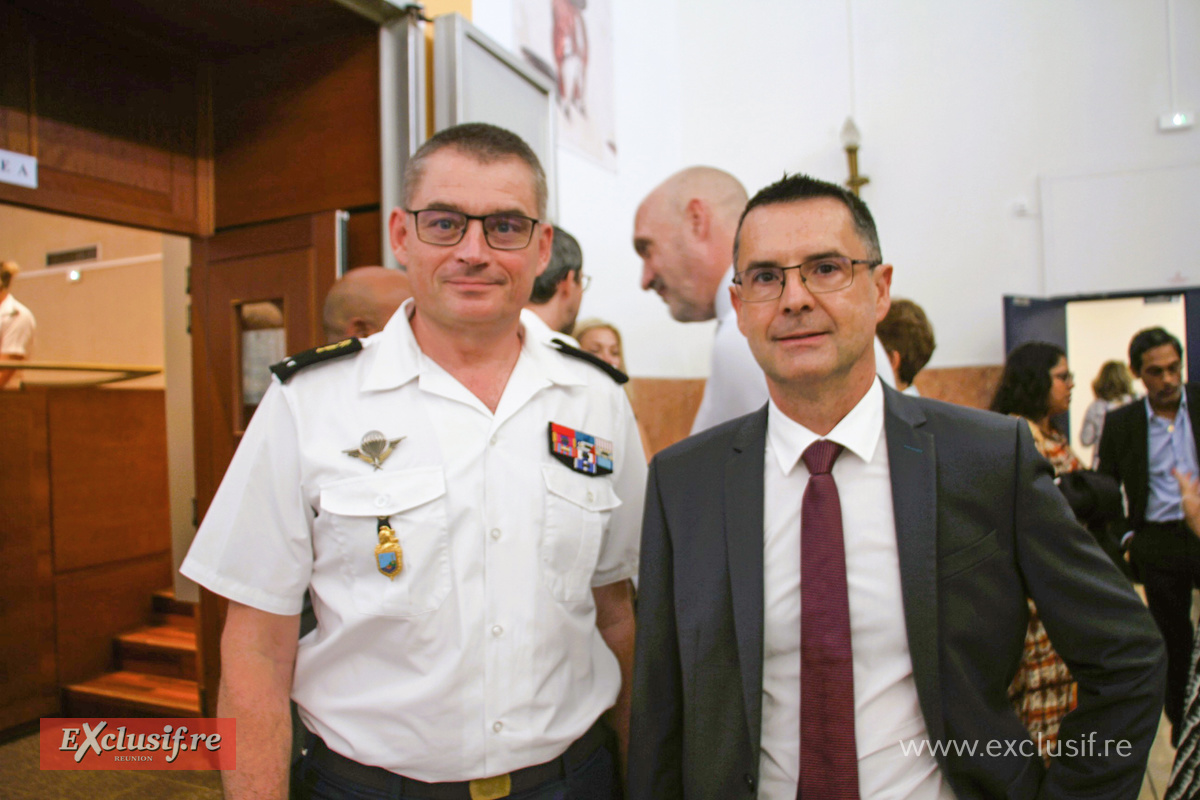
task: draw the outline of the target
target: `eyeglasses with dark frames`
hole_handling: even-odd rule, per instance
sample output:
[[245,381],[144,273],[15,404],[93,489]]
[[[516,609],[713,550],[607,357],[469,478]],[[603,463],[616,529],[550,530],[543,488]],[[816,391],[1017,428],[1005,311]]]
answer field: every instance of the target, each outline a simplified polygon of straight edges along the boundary
[[424,209],[418,210],[404,209],[415,217],[417,238],[427,244],[447,247],[457,245],[464,237],[471,219],[481,221],[486,243],[496,250],[520,250],[528,246],[532,239],[533,232],[540,221],[523,215],[508,212],[477,216],[451,210],[437,209]]
[[801,281],[809,292],[816,294],[833,292],[848,288],[853,282],[855,265],[866,265],[872,269],[880,265],[882,261],[857,260],[839,256],[826,256],[809,260],[799,265],[783,267],[767,265],[752,266],[735,274],[733,281],[737,286],[739,297],[746,302],[767,302],[781,298],[786,282],[786,273],[790,270],[797,270]]

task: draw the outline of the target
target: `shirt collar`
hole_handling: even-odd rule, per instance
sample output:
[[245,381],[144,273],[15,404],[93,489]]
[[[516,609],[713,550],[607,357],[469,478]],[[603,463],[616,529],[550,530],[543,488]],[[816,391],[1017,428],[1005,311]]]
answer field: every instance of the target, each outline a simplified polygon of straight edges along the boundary
[[[1148,395],[1143,398],[1144,404],[1148,421],[1153,425],[1156,420],[1164,425],[1171,425],[1165,418],[1158,416],[1150,404]],[[1179,407],[1177,413],[1177,420],[1179,415],[1187,416],[1188,412],[1186,387],[1181,387],[1181,398]]]
[[[372,391],[394,389],[418,377],[430,369],[430,363],[418,345],[411,327],[411,321],[415,308],[410,297],[393,315],[383,330],[364,340],[364,344],[375,351],[375,358],[368,367],[361,387],[363,391]],[[575,375],[552,342],[552,338],[560,338],[568,344],[574,345],[574,340],[567,336],[556,334],[533,312],[526,309],[521,312],[520,320],[523,330],[522,358],[528,357],[535,371],[551,383],[566,385],[582,385],[586,382]]]
[[731,265],[721,280],[714,301],[714,307],[716,318],[720,321],[733,311],[732,302],[729,289],[733,285],[732,281],[735,273],[735,268]]
[[790,474],[809,445],[823,438],[837,443],[865,462],[871,461],[882,437],[884,422],[883,390],[880,379],[876,376],[867,392],[827,436],[821,437],[785,414],[778,408],[773,399],[769,402],[767,434],[783,475]]
[[583,385],[587,382],[572,374],[567,359],[562,356],[553,342],[557,339],[572,347],[578,348],[578,342],[570,336],[552,330],[536,313],[529,309],[523,309],[521,313],[521,323],[524,329],[523,346],[523,355],[529,355],[544,378],[553,383],[563,385]]

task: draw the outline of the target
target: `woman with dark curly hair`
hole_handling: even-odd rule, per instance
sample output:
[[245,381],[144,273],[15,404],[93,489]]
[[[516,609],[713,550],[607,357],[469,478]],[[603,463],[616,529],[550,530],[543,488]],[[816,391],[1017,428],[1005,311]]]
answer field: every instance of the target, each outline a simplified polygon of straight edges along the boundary
[[1000,383],[991,405],[991,410],[1024,418],[1029,424],[1039,450],[1053,465],[1057,475],[1081,469],[1082,465],[1069,446],[1066,437],[1051,424],[1052,418],[1068,410],[1074,384],[1065,353],[1058,346],[1044,342],[1031,342],[1019,346],[1009,354]]
[[[1051,463],[1057,475],[1081,469],[1081,463],[1070,448],[1065,436],[1053,427],[1051,419],[1069,408],[1073,377],[1069,370],[1065,353],[1055,345],[1043,342],[1030,342],[1017,347],[1009,354],[1000,383],[991,405],[991,410],[1024,418],[1029,425],[1039,451]],[[1029,600],[1030,616],[1022,662],[1008,692],[1010,701],[1035,741],[1042,745],[1042,752],[1047,761],[1054,748],[1061,719],[1077,704],[1077,687],[1065,663],[1053,648],[1033,602]]]

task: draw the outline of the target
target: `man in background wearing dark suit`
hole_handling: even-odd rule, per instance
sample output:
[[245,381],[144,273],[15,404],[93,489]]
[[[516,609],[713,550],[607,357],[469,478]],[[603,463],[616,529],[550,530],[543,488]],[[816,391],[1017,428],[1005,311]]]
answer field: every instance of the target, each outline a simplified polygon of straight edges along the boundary
[[[746,206],[734,248],[737,320],[767,378],[771,400],[765,408],[700,434],[657,455],[651,467],[645,507],[629,775],[631,800],[907,798],[1131,798],[1137,795],[1159,716],[1164,675],[1161,640],[1144,606],[1089,534],[1075,523],[1025,425],[1018,420],[897,394],[875,378],[874,326],[888,312],[892,269],[881,257],[873,220],[863,202],[840,187],[794,175],[764,189]],[[1005,693],[1020,660],[1027,621],[1027,593],[1037,604],[1052,639],[1079,682],[1079,707],[1065,718],[1049,770],[1009,704]]]
[[1200,385],[1182,383],[1182,348],[1179,340],[1160,327],[1137,332],[1129,346],[1131,374],[1142,380],[1147,392],[1145,399],[1111,411],[1107,416],[1100,444],[1100,470],[1123,484],[1128,504],[1129,546],[1132,562],[1144,584],[1148,605],[1166,643],[1168,666],[1165,712],[1173,727],[1173,738],[1179,726],[1189,672],[1194,634],[1190,616],[1193,586],[1200,586],[1200,540],[1186,528],[1175,470],[1194,477],[1200,476],[1197,466],[1198,433],[1200,425]]

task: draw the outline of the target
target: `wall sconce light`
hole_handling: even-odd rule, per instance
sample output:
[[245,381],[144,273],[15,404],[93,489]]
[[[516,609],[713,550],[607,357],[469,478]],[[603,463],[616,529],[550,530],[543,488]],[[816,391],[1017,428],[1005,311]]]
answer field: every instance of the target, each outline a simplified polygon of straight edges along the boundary
[[848,116],[841,132],[841,141],[847,155],[849,172],[849,177],[845,185],[858,197],[860,187],[868,183],[870,179],[859,174],[858,170],[857,155],[860,143],[861,135],[852,118]]
[[81,271],[77,269],[68,270],[67,277],[68,282],[73,283],[77,283],[81,280],[82,276]]

